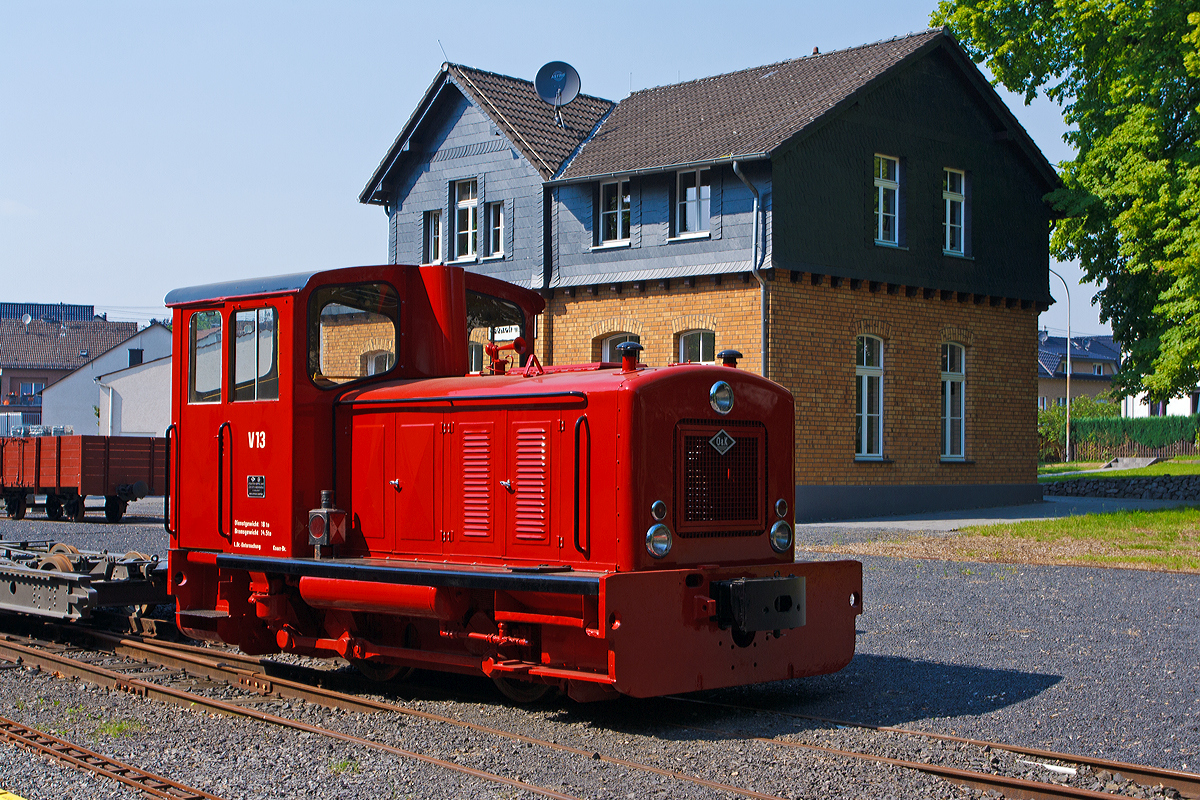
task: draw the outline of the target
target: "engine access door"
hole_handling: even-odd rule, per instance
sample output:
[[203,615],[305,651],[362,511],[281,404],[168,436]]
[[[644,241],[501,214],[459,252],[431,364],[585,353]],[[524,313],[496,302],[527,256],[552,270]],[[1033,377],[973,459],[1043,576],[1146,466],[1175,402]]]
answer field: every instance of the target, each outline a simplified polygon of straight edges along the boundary
[[443,495],[442,551],[448,555],[548,561],[560,558],[558,537],[553,535],[556,452],[560,449],[561,413],[553,410],[506,410],[482,409],[445,414],[443,423],[447,482]]

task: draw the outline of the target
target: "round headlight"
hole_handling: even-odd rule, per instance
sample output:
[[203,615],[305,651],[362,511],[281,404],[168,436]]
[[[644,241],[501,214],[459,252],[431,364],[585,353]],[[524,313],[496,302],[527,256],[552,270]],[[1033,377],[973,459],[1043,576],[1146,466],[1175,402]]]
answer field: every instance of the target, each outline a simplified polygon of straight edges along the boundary
[[655,521],[661,522],[665,517],[667,513],[667,508],[666,503],[660,500],[656,500],[651,505],[650,510],[652,517]]
[[718,413],[724,415],[730,412],[734,404],[734,394],[730,385],[724,381],[719,381],[714,383],[710,390],[710,406]]
[[667,555],[671,550],[673,539],[670,529],[666,526],[662,524],[655,524],[647,530],[646,539],[646,547],[649,554],[655,558],[661,558]]
[[792,530],[787,522],[780,520],[775,523],[771,528],[769,536],[771,545],[774,550],[781,553],[786,552],[792,544]]
[[781,498],[775,503],[775,510],[778,517],[782,518],[787,516],[788,512],[788,504],[786,500]]

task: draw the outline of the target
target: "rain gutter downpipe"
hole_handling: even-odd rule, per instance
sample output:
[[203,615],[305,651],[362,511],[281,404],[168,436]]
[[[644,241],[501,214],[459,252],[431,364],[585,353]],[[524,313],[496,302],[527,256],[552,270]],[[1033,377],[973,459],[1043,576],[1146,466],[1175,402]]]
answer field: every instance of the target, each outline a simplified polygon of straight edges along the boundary
[[760,285],[761,348],[761,374],[765,377],[769,377],[768,370],[768,286],[758,267],[759,234],[760,222],[759,218],[760,204],[760,196],[758,191],[742,172],[738,160],[733,160],[732,167],[734,174],[749,188],[753,195],[753,228],[751,250],[751,272]]

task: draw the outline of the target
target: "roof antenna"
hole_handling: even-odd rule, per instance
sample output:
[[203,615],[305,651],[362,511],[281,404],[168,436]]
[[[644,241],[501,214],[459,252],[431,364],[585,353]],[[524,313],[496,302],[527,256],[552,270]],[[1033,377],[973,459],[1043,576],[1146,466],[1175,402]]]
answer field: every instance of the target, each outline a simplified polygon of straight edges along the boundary
[[540,68],[534,80],[535,90],[542,101],[553,106],[557,127],[565,128],[560,109],[571,102],[578,96],[581,85],[579,73],[570,65],[560,61],[552,61]]
[[444,58],[446,62],[451,62],[442,44],[438,38],[437,40],[439,47],[443,53]]

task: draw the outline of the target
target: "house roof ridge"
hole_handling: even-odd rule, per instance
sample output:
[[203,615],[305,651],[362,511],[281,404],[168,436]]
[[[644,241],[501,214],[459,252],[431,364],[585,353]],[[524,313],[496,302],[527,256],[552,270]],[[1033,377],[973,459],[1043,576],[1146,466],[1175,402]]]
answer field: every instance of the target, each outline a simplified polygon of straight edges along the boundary
[[[458,63],[448,61],[443,63],[443,68],[452,67],[456,69],[463,70],[530,85],[535,86],[534,81],[493,71]],[[595,95],[580,92],[576,97],[586,98],[602,102],[615,104],[614,101]]]
[[949,35],[947,29],[943,26],[930,28],[920,31],[864,43],[829,51],[783,59],[766,64],[758,65],[693,79],[643,88],[630,93],[629,97],[662,89],[676,87],[684,87],[690,84],[701,84],[761,70],[847,53],[927,35],[931,33],[942,33]]

